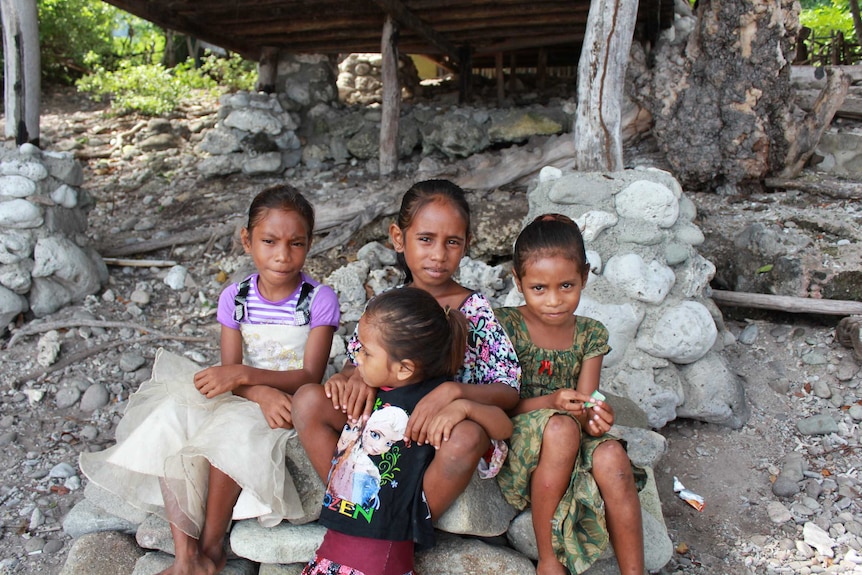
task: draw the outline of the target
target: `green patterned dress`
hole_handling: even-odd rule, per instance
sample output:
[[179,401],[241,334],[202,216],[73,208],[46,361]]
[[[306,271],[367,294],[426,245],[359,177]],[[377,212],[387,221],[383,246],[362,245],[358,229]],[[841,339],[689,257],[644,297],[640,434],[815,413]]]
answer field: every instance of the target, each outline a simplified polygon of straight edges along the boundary
[[[607,434],[598,438],[582,433],[581,446],[570,484],[554,516],[552,534],[554,549],[559,560],[573,573],[582,573],[599,558],[609,542],[603,502],[597,485],[591,473],[593,453],[600,443],[617,439]],[[522,369],[521,398],[526,399],[547,395],[564,388],[575,389],[583,360],[609,353],[607,329],[599,321],[576,315],[575,335],[572,347],[565,350],[551,350],[537,347],[532,342],[521,312],[518,308],[500,308],[495,313],[512,341]],[[530,478],[538,463],[543,431],[551,416],[569,413],[552,409],[540,409],[512,417],[514,429],[510,442],[509,454],[497,478],[503,494],[509,503],[521,511],[530,505]],[[645,475],[639,468],[635,468],[635,478],[640,490],[644,485]]]

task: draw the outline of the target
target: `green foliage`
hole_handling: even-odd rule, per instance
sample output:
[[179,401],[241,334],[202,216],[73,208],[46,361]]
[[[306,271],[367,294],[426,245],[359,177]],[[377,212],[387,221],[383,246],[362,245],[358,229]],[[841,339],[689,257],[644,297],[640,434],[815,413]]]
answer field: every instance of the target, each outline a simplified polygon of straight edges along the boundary
[[112,50],[112,32],[117,9],[100,0],[39,0],[38,5],[42,67],[46,78],[68,82],[86,69],[85,56],[91,52],[101,57],[110,54]]
[[121,114],[135,112],[147,115],[162,115],[177,109],[189,95],[216,98],[221,93],[233,90],[252,90],[256,79],[254,64],[242,60],[237,54],[227,58],[222,58],[210,53],[203,58],[202,68],[194,68],[194,61],[190,59],[171,69],[166,68],[160,64],[134,64],[124,60],[115,71],[96,64],[95,70],[76,82],[78,90],[91,93],[94,98],[111,97],[114,111]]
[[123,11],[101,0],[38,0],[38,11],[43,75],[47,80],[68,83],[88,72],[93,65],[101,65],[108,69],[115,69],[121,60],[149,64],[159,61],[164,50],[164,32],[153,24]]
[[855,36],[854,28],[848,0],[807,0],[803,5],[803,9],[800,15],[800,23],[812,29],[812,36],[819,40],[828,39],[836,31],[842,31],[847,41],[852,41]]
[[161,115],[176,109],[183,93],[181,84],[171,72],[160,64],[143,64],[135,66],[127,62],[121,62],[120,67],[112,72],[99,65],[94,72],[85,76],[76,82],[78,90],[89,92],[97,98],[107,95],[111,95],[113,108],[119,113],[137,111],[147,115]]
[[201,68],[201,73],[211,78],[219,85],[227,91],[237,91],[241,90],[248,91],[254,90],[257,80],[257,72],[255,63],[242,59],[236,52],[225,58],[211,53],[204,57]]

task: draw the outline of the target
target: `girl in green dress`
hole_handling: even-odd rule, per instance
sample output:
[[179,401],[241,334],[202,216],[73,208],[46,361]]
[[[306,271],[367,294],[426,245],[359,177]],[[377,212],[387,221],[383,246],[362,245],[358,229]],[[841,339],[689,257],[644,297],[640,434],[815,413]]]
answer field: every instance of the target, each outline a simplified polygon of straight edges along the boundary
[[607,434],[615,418],[610,405],[590,395],[598,390],[603,357],[609,351],[607,330],[599,321],[575,315],[590,270],[578,225],[564,215],[540,215],[521,232],[514,247],[514,280],[526,303],[520,307],[495,310],[514,345],[523,372],[519,404],[509,412],[514,424],[509,456],[497,478],[506,499],[519,510],[531,506],[538,553],[537,575],[583,573],[601,554],[610,539],[622,574],[644,575],[643,537],[637,484],[643,485],[645,473],[632,465],[621,442]]

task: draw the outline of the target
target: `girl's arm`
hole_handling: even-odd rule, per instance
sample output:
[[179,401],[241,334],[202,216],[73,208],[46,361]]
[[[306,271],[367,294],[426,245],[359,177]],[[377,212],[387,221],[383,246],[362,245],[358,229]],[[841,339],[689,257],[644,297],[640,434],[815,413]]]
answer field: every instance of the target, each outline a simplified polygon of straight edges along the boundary
[[447,405],[429,425],[427,437],[419,440],[430,444],[438,449],[443,442],[447,441],[454,426],[462,420],[469,419],[479,424],[488,434],[491,439],[502,440],[509,438],[513,429],[512,422],[503,410],[498,407],[475,402],[465,399],[459,399]]
[[552,409],[570,411],[585,425],[587,421],[587,413],[583,406],[584,402],[592,401],[590,395],[598,388],[603,359],[604,355],[597,355],[583,361],[575,390],[569,389],[561,389],[547,395],[531,398],[521,399],[515,407],[508,412],[512,416],[541,409]]
[[316,326],[310,331],[303,358],[303,368],[294,370],[278,371],[256,368],[242,364],[242,341],[240,331],[222,326],[222,365],[209,368],[195,374],[195,385],[200,392],[209,398],[231,390],[238,395],[252,399],[247,393],[256,386],[265,386],[291,394],[306,383],[321,381],[327,364],[334,331],[334,326]]
[[[448,425],[449,429],[461,420],[449,421],[453,417],[460,415],[462,420],[467,418],[465,410],[459,409],[448,412],[446,422],[443,413],[454,403],[460,401],[495,409],[505,416],[503,408],[516,404],[518,400],[518,390],[502,383],[495,383],[479,385],[450,382],[443,382],[419,401],[409,417],[405,435],[415,441],[424,443],[435,429],[439,435],[440,427]],[[495,438],[492,429],[484,429],[491,438]]]
[[422,399],[410,415],[406,435],[416,441],[424,441],[435,417],[449,404],[459,399],[463,399],[508,410],[516,406],[519,400],[519,389],[521,372],[513,344],[494,314],[487,299],[479,294],[474,294],[462,305],[461,310],[468,319],[472,346],[468,344],[465,356],[464,383],[450,381],[440,385]]
[[[602,354],[585,360],[582,365],[576,389],[562,389],[548,395],[521,400],[515,408],[508,413],[512,416],[540,409],[550,409],[568,411],[576,417],[587,434],[598,437],[608,432],[614,421],[614,412],[610,405],[605,402],[592,399],[591,395],[598,387],[603,358]],[[584,402],[590,402],[595,405],[589,408],[584,407]]]
[[[610,404],[603,401],[590,398],[589,402],[593,402],[593,407],[584,409],[583,414],[579,419],[587,433],[594,437],[599,437],[609,431],[614,422],[614,412]],[[604,354],[584,360],[579,378],[577,388],[585,394],[590,394],[598,388]]]

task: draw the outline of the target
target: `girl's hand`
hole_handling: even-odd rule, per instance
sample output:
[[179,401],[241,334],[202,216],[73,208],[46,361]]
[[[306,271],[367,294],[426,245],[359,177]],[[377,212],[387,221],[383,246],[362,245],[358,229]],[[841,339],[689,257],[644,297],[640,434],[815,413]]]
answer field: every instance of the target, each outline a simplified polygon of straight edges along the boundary
[[275,429],[281,428],[286,429],[292,429],[293,425],[291,415],[292,397],[286,393],[266,385],[259,385],[249,389],[245,396],[258,404],[270,428]]
[[[419,401],[415,407],[408,420],[405,436],[420,444],[430,442],[429,437],[431,430],[432,421],[453,403],[460,395],[459,386],[464,385],[454,382],[443,382]],[[466,415],[455,421],[452,425],[465,418]],[[440,428],[435,426],[436,431],[440,432]],[[454,415],[449,413],[450,418]]]
[[346,414],[351,421],[357,421],[363,416],[367,417],[371,414],[376,396],[376,389],[369,387],[362,378],[358,370],[354,370],[349,377],[341,373],[335,374],[324,383],[324,390],[326,394],[332,401],[334,408]]
[[431,419],[426,425],[427,432],[424,440],[418,440],[422,442],[426,441],[437,449],[441,447],[442,443],[449,439],[452,429],[459,423],[469,417],[468,406],[468,400],[460,399],[454,401],[446,406]]
[[608,432],[613,424],[615,419],[612,407],[606,402],[597,400],[593,400],[594,406],[588,409],[589,418],[587,422],[586,429],[587,433],[594,437],[598,437]]
[[223,393],[237,389],[243,383],[246,366],[239,364],[234,364],[230,365],[216,366],[208,368],[196,373],[194,377],[194,384],[200,393],[209,398],[212,398]]
[[560,389],[548,396],[551,408],[570,412],[577,417],[585,413],[584,403],[592,400],[590,396],[573,389]]

